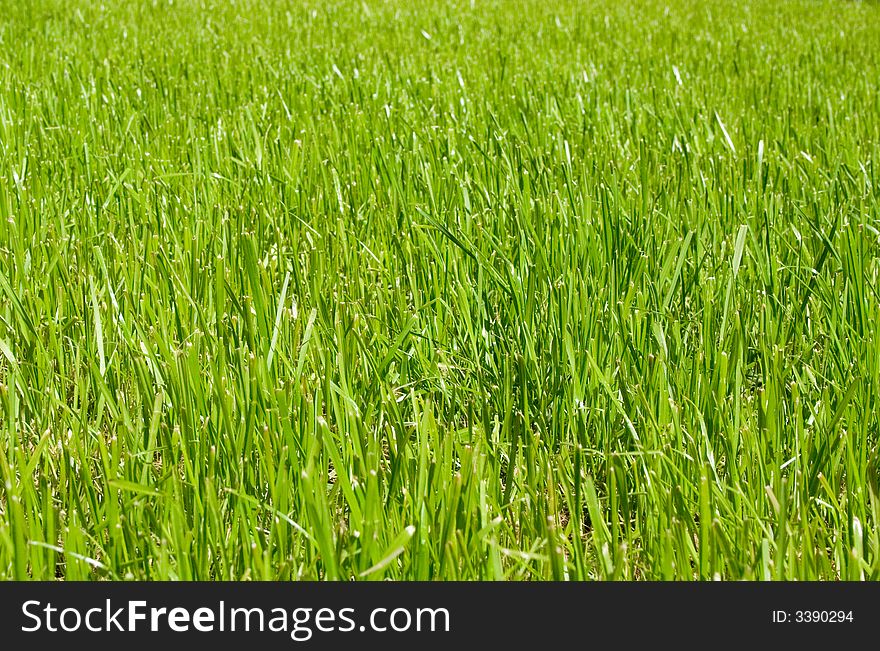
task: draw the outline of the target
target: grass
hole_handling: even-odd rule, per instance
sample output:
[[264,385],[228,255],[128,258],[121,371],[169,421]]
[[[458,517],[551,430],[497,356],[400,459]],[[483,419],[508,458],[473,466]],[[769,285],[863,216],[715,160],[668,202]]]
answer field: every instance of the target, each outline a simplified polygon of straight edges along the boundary
[[880,7],[876,3],[817,0],[378,1],[0,0],[0,475],[0,577],[10,579],[880,579],[880,230]]

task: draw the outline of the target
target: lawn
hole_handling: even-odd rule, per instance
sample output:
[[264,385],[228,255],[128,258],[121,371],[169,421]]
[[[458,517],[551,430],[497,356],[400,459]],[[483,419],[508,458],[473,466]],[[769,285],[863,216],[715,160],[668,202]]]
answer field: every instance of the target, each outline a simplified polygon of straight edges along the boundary
[[879,579],[880,569],[880,4],[837,0],[493,0],[234,0],[0,0],[0,578],[11,579],[643,580]]

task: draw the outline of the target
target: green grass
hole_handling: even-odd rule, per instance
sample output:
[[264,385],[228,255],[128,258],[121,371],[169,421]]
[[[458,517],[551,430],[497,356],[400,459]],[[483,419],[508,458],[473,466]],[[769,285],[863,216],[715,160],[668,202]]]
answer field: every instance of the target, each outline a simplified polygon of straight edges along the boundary
[[880,5],[839,0],[355,1],[209,0],[0,0],[0,476],[0,577],[20,579],[880,579]]

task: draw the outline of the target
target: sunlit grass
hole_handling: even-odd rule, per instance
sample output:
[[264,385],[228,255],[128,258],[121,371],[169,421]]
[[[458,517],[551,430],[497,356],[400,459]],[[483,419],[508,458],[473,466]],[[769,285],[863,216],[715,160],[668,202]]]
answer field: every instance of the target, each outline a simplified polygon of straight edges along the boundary
[[664,1],[285,1],[0,0],[0,476],[0,578],[289,579],[879,579],[880,295],[880,8],[876,3],[796,0]]

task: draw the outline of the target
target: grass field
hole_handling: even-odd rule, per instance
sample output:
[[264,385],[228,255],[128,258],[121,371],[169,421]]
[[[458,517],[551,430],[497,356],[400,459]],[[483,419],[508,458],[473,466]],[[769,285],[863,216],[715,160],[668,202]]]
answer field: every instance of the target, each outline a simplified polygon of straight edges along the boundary
[[792,0],[409,1],[0,0],[0,475],[0,577],[20,579],[880,579],[880,5],[871,2]]

